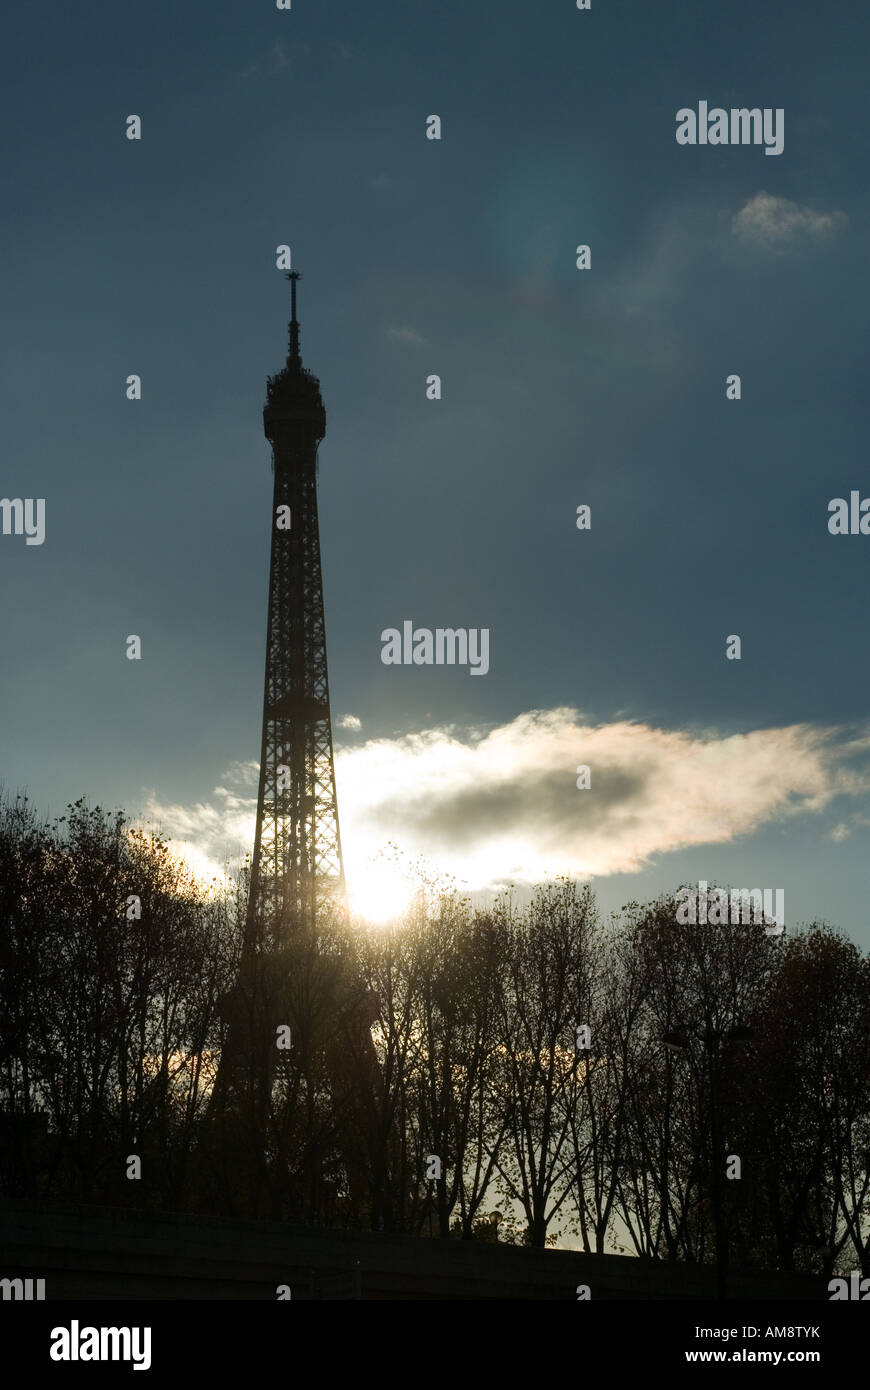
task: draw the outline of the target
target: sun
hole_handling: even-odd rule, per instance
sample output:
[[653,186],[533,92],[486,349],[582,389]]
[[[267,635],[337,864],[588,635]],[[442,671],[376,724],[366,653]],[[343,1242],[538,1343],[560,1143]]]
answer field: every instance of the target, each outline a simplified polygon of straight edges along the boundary
[[403,917],[411,905],[417,886],[395,864],[381,857],[364,861],[348,869],[348,899],[352,915],[361,917],[364,921],[373,925],[383,926]]

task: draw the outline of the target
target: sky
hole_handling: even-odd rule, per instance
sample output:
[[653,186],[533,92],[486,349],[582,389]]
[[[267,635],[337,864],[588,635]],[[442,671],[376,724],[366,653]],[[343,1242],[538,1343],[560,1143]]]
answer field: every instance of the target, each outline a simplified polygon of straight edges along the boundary
[[[320,451],[320,523],[340,815],[349,882],[368,911],[393,906],[399,867],[423,862],[476,896],[566,873],[590,879],[606,912],[695,880],[784,889],[788,926],[824,918],[870,946],[866,910],[870,816],[870,650],[864,636],[870,536],[830,534],[828,501],[870,491],[865,439],[868,230],[866,65],[870,20],[859,6],[656,5],[597,0],[584,12],[567,0],[421,4],[221,1],[12,9],[0,50],[4,185],[0,497],[45,499],[45,541],[0,534],[0,778],[51,816],[78,798],[153,819],[205,869],[251,844],[261,712],[272,476],[261,417],[266,377],[284,364],[288,298],[275,247],[290,244],[299,283],[303,359],[321,380],[328,430]],[[384,665],[381,631],[413,625],[489,630],[490,668]],[[677,113],[699,105],[783,109],[784,148],[677,144]],[[126,400],[128,374],[141,375],[142,400]],[[142,660],[126,660],[127,635],[141,636]],[[141,116],[142,140],[125,138],[127,115]],[[429,115],[441,116],[441,140],[425,138]],[[737,373],[742,398],[726,400],[726,377]],[[431,373],[442,377],[441,400],[425,395]],[[741,636],[740,660],[725,658],[729,636]],[[591,247],[590,269],[576,268],[579,244]],[[579,505],[591,507],[591,529],[577,529]]]

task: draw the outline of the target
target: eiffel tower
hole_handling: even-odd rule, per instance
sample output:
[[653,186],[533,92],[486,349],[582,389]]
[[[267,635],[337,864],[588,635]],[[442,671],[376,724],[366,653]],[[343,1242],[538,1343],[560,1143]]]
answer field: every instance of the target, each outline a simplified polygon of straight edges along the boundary
[[[263,713],[257,815],[244,939],[236,986],[220,1003],[227,1032],[210,1104],[210,1116],[230,1123],[262,1179],[268,1165],[263,1153],[277,1065],[276,1027],[306,1025],[311,981],[298,973],[310,969],[323,924],[343,912],[345,887],[337,807],[329,697],[317,502],[317,449],[326,432],[325,411],[317,378],[302,365],[296,306],[297,272],[292,270],[289,348],[285,366],[268,380],[263,429],[272,446],[274,474]],[[349,1075],[348,1055],[359,1059],[368,1095],[377,1081],[370,1033],[371,1009],[357,1007],[332,1023],[327,1066],[335,1099],[358,1095],[360,1082]],[[325,965],[321,954],[315,966],[317,986],[338,1003],[351,991],[360,997],[359,984],[348,985],[337,958]]]
[[288,356],[283,370],[268,379],[263,429],[272,446],[274,481],[263,717],[256,829],[251,875],[247,935],[249,947],[276,951],[301,934],[312,934],[322,908],[344,902],[344,881],[333,756],[317,503],[317,450],[327,428],[318,379],[302,365],[295,295],[300,272],[290,271],[291,313]]

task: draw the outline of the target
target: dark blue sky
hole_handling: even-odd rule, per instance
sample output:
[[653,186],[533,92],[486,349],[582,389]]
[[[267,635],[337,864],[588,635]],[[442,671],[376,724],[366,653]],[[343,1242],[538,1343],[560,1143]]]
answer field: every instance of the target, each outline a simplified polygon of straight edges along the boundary
[[[130,809],[205,804],[228,768],[258,754],[271,480],[261,417],[265,378],[285,355],[287,298],[274,247],[289,242],[299,269],[303,356],[322,381],[328,432],[320,453],[321,522],[333,711],[362,720],[349,746],[435,728],[502,728],[527,711],[571,707],[605,730],[622,719],[704,740],[800,725],[795,764],[816,749],[814,730],[834,730],[807,782],[792,768],[757,811],[686,850],[673,826],[635,872],[596,879],[606,906],[696,877],[785,887],[789,922],[826,915],[866,942],[868,764],[863,739],[870,674],[865,615],[870,537],[830,537],[827,501],[870,486],[866,457],[868,15],[858,6],[594,2],[587,14],[568,3],[295,3],[288,14],[252,0],[16,9],[3,20],[2,495],[46,498],[45,545],[0,536],[2,778],[54,814],[78,796]],[[379,632],[404,621],[491,629],[490,674],[382,666]],[[675,112],[699,102],[785,109],[785,152],[676,145]],[[613,801],[585,804],[575,834],[612,816]],[[556,861],[571,832],[564,807],[545,850]],[[744,399],[725,401],[725,376],[740,372]],[[124,659],[126,634],[142,635],[143,661]],[[143,117],[142,143],[124,139],[127,114]],[[724,660],[727,634],[742,635],[742,661]],[[577,272],[573,248],[591,244],[592,271]],[[125,378],[142,375],[143,401],[125,400]],[[442,375],[443,400],[425,400],[425,377]],[[594,509],[590,534],[573,525],[580,502]],[[430,112],[443,119],[441,143],[424,139]],[[513,811],[516,834],[538,833]],[[484,834],[477,805],[466,831]]]

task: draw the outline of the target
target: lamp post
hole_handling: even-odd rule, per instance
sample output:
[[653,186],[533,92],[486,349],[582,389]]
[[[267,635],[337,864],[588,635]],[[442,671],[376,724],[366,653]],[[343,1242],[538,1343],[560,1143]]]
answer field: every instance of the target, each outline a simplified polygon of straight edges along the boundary
[[754,1030],[742,1024],[723,1029],[715,1029],[709,1024],[703,1032],[678,1028],[662,1035],[660,1041],[673,1054],[689,1056],[689,1041],[691,1036],[704,1044],[710,1101],[711,1189],[711,1199],[716,1251],[717,1299],[726,1300],[726,1287],[728,1244],[726,1218],[722,1201],[721,1176],[721,1162],[723,1147],[719,1114],[717,1065],[722,1043],[748,1041],[754,1037]]

